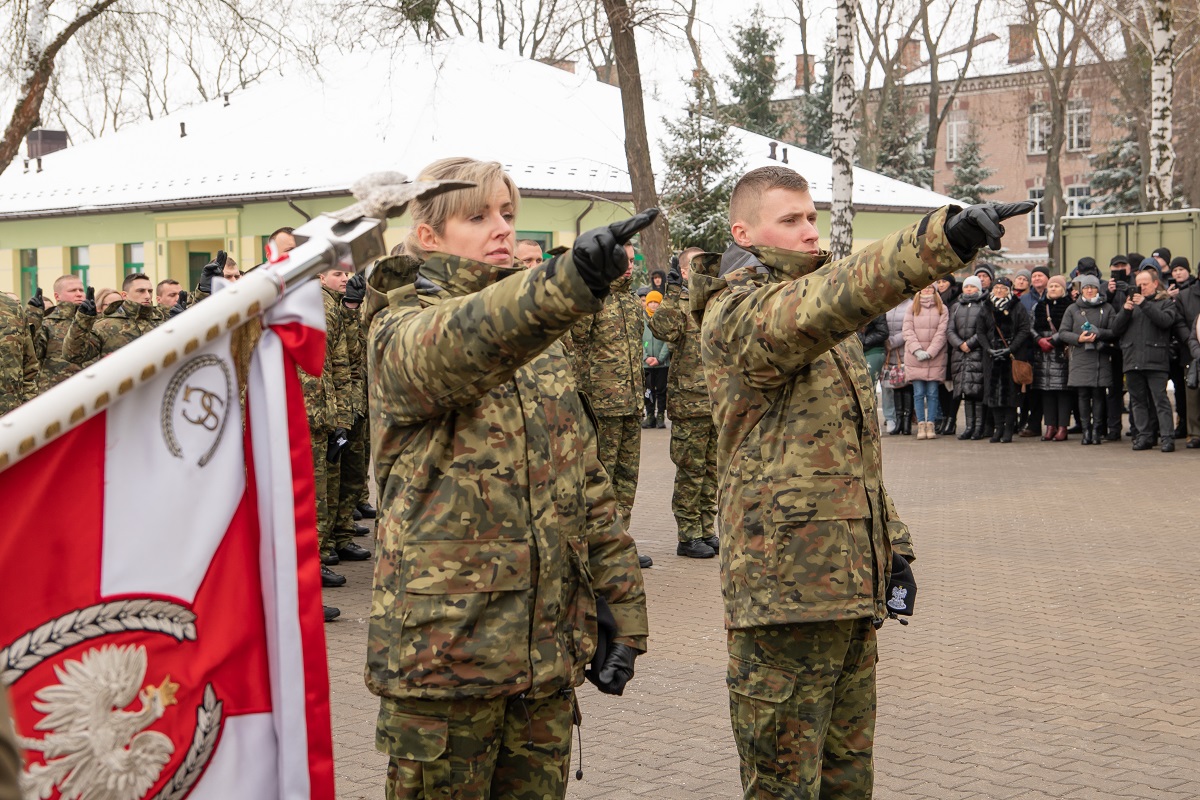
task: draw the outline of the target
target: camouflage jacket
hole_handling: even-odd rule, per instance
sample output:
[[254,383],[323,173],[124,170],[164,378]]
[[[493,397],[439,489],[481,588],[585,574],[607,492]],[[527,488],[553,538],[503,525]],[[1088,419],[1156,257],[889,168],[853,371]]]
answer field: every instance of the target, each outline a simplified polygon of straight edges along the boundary
[[937,278],[963,266],[942,233],[948,210],[943,209],[845,259],[827,264],[828,254],[816,256],[768,248],[737,252],[757,257],[741,268],[718,270],[718,257],[701,257],[690,278],[692,308],[702,316],[702,354],[718,433],[717,458],[723,594],[728,628],[886,616],[884,597],[893,548],[912,559],[911,539],[884,487],[874,391],[856,330]]
[[167,318],[161,310],[153,306],[144,306],[129,300],[124,300],[119,304],[114,304],[101,316],[92,316],[76,313],[62,347],[62,357],[84,368],[102,357],[110,354],[161,324]]
[[667,410],[671,420],[709,416],[712,412],[700,351],[700,324],[690,312],[688,289],[680,286],[668,286],[667,295],[654,315],[649,318],[648,325],[655,336],[671,346],[671,367],[668,373]]
[[605,597],[613,612],[620,641],[644,651],[647,627],[644,590],[632,540],[622,529],[611,484],[598,459],[596,437],[558,339],[572,324],[600,307],[567,255],[531,270],[502,268],[435,254],[422,264],[415,284],[387,284],[373,271],[373,289],[387,294],[387,307],[367,299],[370,418],[374,468],[381,487],[377,558],[368,649],[367,686],[381,696],[449,699],[540,694],[578,685],[595,649],[597,592]]
[[349,400],[350,375],[344,318],[337,293],[322,288],[326,325],[326,343],[325,358],[322,370],[319,376],[310,375],[301,370],[299,374],[311,432],[327,433],[339,427],[350,429],[354,420]]
[[21,304],[5,295],[0,295],[0,414],[5,414],[23,403],[36,397],[39,366],[35,353],[33,341],[25,311]]
[[345,294],[337,294],[345,334],[349,380],[345,400],[352,417],[365,417],[367,413],[365,347],[364,335],[359,309],[349,309],[342,302]]
[[78,305],[64,302],[57,305],[43,316],[34,336],[34,348],[41,364],[39,383],[39,390],[43,392],[81,370],[82,366],[65,358],[63,352],[66,339],[78,310]]
[[597,416],[641,415],[644,407],[642,337],[645,318],[640,299],[630,293],[630,279],[622,278],[612,284],[612,290],[597,313],[577,322],[571,329],[575,353],[576,375],[582,389],[587,395]]

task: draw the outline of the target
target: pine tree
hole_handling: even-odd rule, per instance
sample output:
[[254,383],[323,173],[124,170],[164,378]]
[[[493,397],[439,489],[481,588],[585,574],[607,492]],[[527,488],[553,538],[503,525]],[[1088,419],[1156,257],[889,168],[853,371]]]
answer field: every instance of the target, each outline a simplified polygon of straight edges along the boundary
[[893,98],[880,108],[880,131],[879,150],[875,171],[889,177],[922,187],[931,187],[933,171],[926,163],[924,141],[924,133],[916,124],[916,117],[905,100],[902,89],[898,86],[893,93]]
[[1114,120],[1116,127],[1125,127],[1126,133],[1122,138],[1110,141],[1103,152],[1090,157],[1092,172],[1089,178],[1093,213],[1122,213],[1143,211],[1139,193],[1142,180],[1140,154],[1135,131],[1123,120]]
[[805,148],[811,152],[828,156],[830,152],[832,123],[833,69],[833,43],[831,39],[826,44],[822,65],[823,73],[810,94],[806,95],[801,102],[801,117],[805,138]]
[[984,165],[980,144],[973,124],[969,129],[968,138],[959,148],[953,172],[953,181],[946,189],[946,194],[968,205],[982,203],[987,196],[999,191],[1004,187],[986,183],[987,179],[997,171]]
[[736,123],[749,130],[771,138],[780,138],[785,127],[777,111],[772,108],[771,101],[776,89],[778,68],[775,54],[782,41],[782,36],[767,27],[761,6],[754,9],[746,26],[735,26],[733,52],[730,57],[733,73],[726,79],[735,101],[730,109]]
[[677,247],[697,246],[714,252],[725,249],[729,237],[728,203],[739,165],[736,148],[728,137],[728,124],[704,115],[705,103],[703,82],[694,79],[688,82],[693,92],[684,117],[678,121],[664,120],[669,135],[662,149],[666,166],[662,198],[673,241]]

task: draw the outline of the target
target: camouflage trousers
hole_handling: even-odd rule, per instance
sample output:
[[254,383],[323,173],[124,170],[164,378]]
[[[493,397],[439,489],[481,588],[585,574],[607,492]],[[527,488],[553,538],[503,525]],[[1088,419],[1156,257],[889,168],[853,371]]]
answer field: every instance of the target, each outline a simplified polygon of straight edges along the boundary
[[338,543],[339,547],[349,541],[355,524],[353,513],[366,490],[367,476],[367,463],[369,447],[366,418],[360,418],[350,430],[350,439],[339,460],[339,483],[338,496],[333,528],[335,540],[345,534],[345,542]]
[[431,700],[382,698],[377,728],[377,748],[390,756],[386,785],[386,800],[431,800],[435,798],[462,800],[537,800],[565,797],[571,746],[571,727],[578,713],[573,690],[565,690],[538,698],[506,697],[490,699]]
[[717,435],[711,416],[693,418],[673,419],[671,425],[670,457],[676,468],[672,505],[672,510],[677,524],[679,541],[683,542],[715,535],[716,493],[716,453]]
[[875,669],[877,658],[876,634],[869,618],[850,620],[756,627],[728,631],[730,710],[732,726],[739,754],[744,797],[798,800],[870,800],[873,781],[872,751],[876,710]]
[[320,555],[324,557],[332,550],[330,537],[332,529],[332,521],[328,500],[328,471],[329,465],[326,459],[329,431],[318,428],[310,428],[314,474],[314,487]]
[[598,416],[598,438],[599,460],[610,477],[625,530],[628,531],[636,493],[639,471],[641,435],[641,415]]

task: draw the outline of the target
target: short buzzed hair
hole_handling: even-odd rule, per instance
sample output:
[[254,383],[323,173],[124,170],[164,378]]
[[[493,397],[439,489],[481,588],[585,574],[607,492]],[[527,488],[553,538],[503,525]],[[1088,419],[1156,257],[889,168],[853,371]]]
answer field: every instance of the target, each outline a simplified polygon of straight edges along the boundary
[[539,241],[531,239],[521,239],[516,241],[516,245],[524,245],[537,247],[540,251],[542,249],[542,245]]
[[805,178],[790,168],[779,166],[767,166],[751,170],[741,177],[735,185],[730,198],[729,221],[732,224],[739,221],[748,222],[756,222],[759,211],[762,196],[771,189],[781,188],[797,192],[809,192],[809,184]]
[[140,273],[131,273],[125,277],[122,283],[122,291],[128,291],[128,290],[132,283],[138,280],[144,280],[149,281],[150,279],[146,274],[138,272]]
[[274,241],[277,236],[284,233],[291,235],[293,234],[295,229],[289,226],[285,226],[277,229],[268,236],[268,241]]
[[169,278],[167,278],[159,282],[156,287],[156,295],[161,296],[165,287],[173,285],[180,285],[179,281]]
[[53,293],[61,293],[65,290],[65,286],[72,281],[79,281],[82,283],[80,276],[73,274],[66,274],[57,278],[53,284]]

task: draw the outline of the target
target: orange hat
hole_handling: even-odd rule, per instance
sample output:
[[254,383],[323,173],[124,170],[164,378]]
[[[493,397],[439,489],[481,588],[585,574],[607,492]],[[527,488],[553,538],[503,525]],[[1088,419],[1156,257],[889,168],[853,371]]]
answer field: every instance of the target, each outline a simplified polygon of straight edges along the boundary
[[663,295],[657,291],[650,291],[645,297],[645,303],[653,302],[657,302],[661,303],[663,299]]

